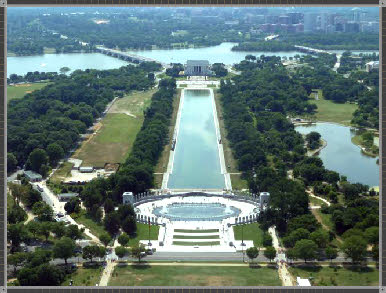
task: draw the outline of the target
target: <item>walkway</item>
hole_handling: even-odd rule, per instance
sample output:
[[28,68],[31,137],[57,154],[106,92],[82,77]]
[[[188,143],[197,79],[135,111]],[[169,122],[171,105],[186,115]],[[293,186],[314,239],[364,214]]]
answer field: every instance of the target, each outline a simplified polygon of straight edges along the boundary
[[314,195],[313,191],[310,189],[306,189],[306,193],[310,196],[314,198],[316,198],[324,202],[324,204],[325,202],[327,206],[330,206],[331,204],[329,201],[321,197]]
[[295,286],[296,282],[294,283],[292,275],[290,273],[287,268],[286,259],[285,253],[283,253],[283,249],[280,245],[278,237],[277,238],[276,227],[272,226],[268,229],[268,233],[271,235],[272,239],[272,245],[275,249],[277,254],[276,261],[278,265],[278,270],[279,276],[282,281],[282,285],[285,286]]
[[[111,258],[106,260],[106,266],[102,274],[101,279],[99,283],[99,286],[107,286],[115,267],[117,265],[116,258]],[[118,246],[118,242],[116,238],[113,245],[113,251]]]

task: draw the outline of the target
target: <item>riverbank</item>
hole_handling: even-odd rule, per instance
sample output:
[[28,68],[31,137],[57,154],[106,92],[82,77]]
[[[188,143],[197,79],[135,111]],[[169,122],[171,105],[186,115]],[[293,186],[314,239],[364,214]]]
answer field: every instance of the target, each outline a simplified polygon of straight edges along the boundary
[[351,138],[351,142],[360,148],[362,153],[365,155],[375,158],[379,156],[379,148],[373,144],[372,148],[370,148],[366,147],[361,136],[362,135],[356,135]]
[[321,144],[317,149],[313,150],[307,149],[307,156],[315,156],[319,154],[322,149],[324,149],[327,145],[327,141],[326,141],[322,139],[320,139],[320,142]]

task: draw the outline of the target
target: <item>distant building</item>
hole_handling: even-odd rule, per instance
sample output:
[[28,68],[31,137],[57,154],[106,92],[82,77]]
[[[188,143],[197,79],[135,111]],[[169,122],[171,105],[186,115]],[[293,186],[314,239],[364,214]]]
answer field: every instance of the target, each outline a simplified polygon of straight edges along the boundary
[[372,61],[367,63],[366,64],[366,71],[369,72],[375,70],[379,70],[379,61]]
[[208,76],[213,75],[213,73],[210,69],[210,66],[209,61],[205,60],[188,60],[184,70],[184,74],[188,76]]
[[38,182],[42,180],[42,176],[39,174],[33,171],[24,171],[24,174],[27,180],[31,182]]
[[308,14],[304,14],[304,31],[305,33],[312,32],[316,30],[317,22],[317,15],[312,13],[306,13]]
[[134,197],[132,192],[124,192],[122,196],[122,200],[123,204],[129,204],[133,205],[134,203]]
[[348,22],[344,24],[344,32],[351,32],[355,33],[360,31],[360,26],[358,22],[355,22],[351,21],[353,22]]
[[94,171],[94,167],[79,167],[79,172],[84,173],[92,173]]
[[62,201],[66,202],[69,201],[73,198],[75,198],[79,196],[79,193],[62,193],[57,195],[59,200],[59,201],[64,202]]

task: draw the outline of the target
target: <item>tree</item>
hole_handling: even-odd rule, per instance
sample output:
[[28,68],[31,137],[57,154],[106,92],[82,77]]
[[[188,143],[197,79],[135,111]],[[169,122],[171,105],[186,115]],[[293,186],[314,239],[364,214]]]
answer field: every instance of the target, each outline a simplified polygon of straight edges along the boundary
[[247,249],[246,252],[247,255],[250,260],[253,261],[253,259],[257,258],[259,254],[259,249],[255,247],[251,247]]
[[15,224],[19,222],[23,222],[27,217],[27,215],[23,208],[22,209],[14,199],[14,203],[11,209],[7,211],[7,219],[8,223],[13,224]]
[[39,225],[38,231],[38,235],[45,237],[45,241],[47,242],[50,234],[51,228],[51,226],[53,222],[41,222]]
[[68,67],[63,67],[59,69],[60,73],[63,74],[67,73],[68,72],[72,70]]
[[63,237],[66,233],[67,228],[66,227],[64,222],[53,222],[51,225],[51,232],[55,234],[55,237],[59,239]]
[[57,143],[52,143],[47,146],[47,152],[49,159],[51,165],[54,166],[58,163],[61,158],[64,157],[64,151],[62,147]]
[[134,235],[136,232],[137,231],[136,220],[134,216],[129,216],[123,221],[122,226],[122,230],[126,232],[126,233],[130,235]]
[[72,198],[68,203],[67,201],[64,207],[65,211],[69,214],[75,213],[79,213],[81,211],[80,202],[79,198]]
[[108,244],[112,239],[111,236],[107,233],[103,233],[99,238],[102,243],[103,243],[106,248]]
[[368,228],[367,228],[364,233],[366,240],[371,244],[378,244],[379,242],[379,227],[373,226]]
[[338,255],[338,253],[336,249],[330,246],[328,246],[325,250],[326,257],[331,260],[330,261],[331,263],[333,258],[334,260]]
[[105,229],[112,235],[116,234],[119,230],[120,226],[120,220],[118,214],[115,212],[111,212],[105,216],[104,223]]
[[48,160],[48,156],[45,150],[41,149],[34,149],[30,154],[28,158],[27,166],[32,170],[39,173],[40,171],[41,166],[47,164]]
[[38,249],[33,252],[34,253],[29,253],[27,262],[29,267],[35,267],[48,263],[52,260],[53,254],[51,250],[42,249]]
[[115,254],[120,258],[124,257],[127,253],[128,251],[125,247],[121,246],[119,246],[115,248]]
[[48,221],[52,221],[53,217],[53,210],[49,205],[44,202],[37,202],[33,205],[32,209],[33,213],[37,215],[40,222]]
[[346,254],[346,256],[351,258],[353,263],[359,262],[366,258],[367,250],[367,244],[365,240],[362,237],[358,236],[350,236],[344,240],[342,247],[342,251]]
[[129,242],[130,238],[126,233],[122,233],[118,238],[118,243],[121,244],[124,248]]
[[19,247],[20,245],[27,237],[26,229],[23,223],[17,223],[19,224],[8,225],[7,230],[7,238],[11,243],[11,248],[10,252],[12,253],[16,251]]
[[67,264],[67,259],[75,255],[76,244],[75,243],[73,239],[66,237],[64,237],[59,240],[55,242],[53,249],[54,257],[64,259],[66,266]]
[[7,256],[7,263],[8,265],[12,265],[14,268],[14,275],[16,275],[17,267],[23,265],[27,259],[28,255],[27,253],[21,252],[16,252],[18,253],[11,254]]
[[12,153],[7,153],[7,173],[12,172],[16,170],[17,164],[18,163],[16,158],[14,154]]
[[318,248],[315,242],[311,240],[306,239],[302,239],[302,240],[297,241],[294,248],[297,258],[305,259],[304,260],[304,261],[311,260],[316,258],[316,253]]
[[138,258],[138,262],[142,262],[141,261],[142,256],[144,256],[145,249],[144,245],[140,244],[137,245],[133,247],[132,246],[132,250],[131,253],[133,257]]
[[276,251],[274,247],[270,246],[269,246],[265,248],[264,252],[264,256],[270,260],[270,263],[274,258],[275,260],[276,255]]
[[73,224],[67,226],[66,232],[66,236],[74,240],[82,239],[83,237],[83,233],[85,229],[86,228],[83,228],[79,229],[77,225]]
[[371,251],[371,255],[374,261],[376,261],[378,264],[379,260],[379,246],[377,243],[375,246],[374,244]]
[[327,245],[329,241],[329,235],[327,231],[323,229],[318,229],[310,234],[310,239],[316,243],[317,243],[318,247],[321,248],[325,248]]
[[291,262],[297,259],[297,255],[295,249],[293,248],[289,248],[291,249],[287,249],[286,254],[286,256]]
[[30,268],[24,268],[20,270],[17,277],[19,282],[21,286],[59,286],[63,281],[65,276],[65,272],[60,268],[54,265],[46,264],[39,265],[41,266]]

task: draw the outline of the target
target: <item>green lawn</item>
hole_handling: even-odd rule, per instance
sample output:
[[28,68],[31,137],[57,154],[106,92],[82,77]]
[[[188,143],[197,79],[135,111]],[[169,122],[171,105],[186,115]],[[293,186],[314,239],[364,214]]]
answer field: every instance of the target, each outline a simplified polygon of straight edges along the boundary
[[281,282],[276,269],[265,267],[260,267],[252,268],[248,267],[216,266],[158,266],[154,265],[140,266],[117,266],[114,271],[108,285],[111,286],[280,286]]
[[74,219],[77,223],[82,224],[87,228],[89,229],[92,234],[99,238],[101,234],[107,233],[107,232],[104,227],[103,224],[95,222],[86,212],[87,211],[82,210],[79,214],[73,216]]
[[69,162],[64,162],[55,172],[50,179],[51,182],[57,184],[64,180],[65,178],[70,176],[71,175],[71,171],[74,164]]
[[327,214],[323,213],[318,209],[315,209],[314,211],[321,219],[324,225],[325,225],[330,229],[328,230],[333,231],[334,229],[334,225],[332,220],[332,216],[331,214]]
[[379,282],[379,271],[374,267],[355,267],[345,266],[347,267],[338,266],[337,268],[316,266],[312,267],[300,266],[302,267],[290,268],[290,271],[293,275],[295,277],[299,276],[303,278],[312,278],[311,281],[312,285],[317,286],[378,286]]
[[[128,245],[130,246],[134,246],[138,245],[139,241],[142,240],[149,240],[149,224],[137,223],[137,233],[135,237],[131,237]],[[150,232],[150,240],[157,240],[158,238],[159,230],[159,226],[157,225],[151,225]]]
[[317,206],[322,206],[323,204],[325,205],[326,203],[321,200],[320,199],[309,196],[309,200],[311,204],[312,202],[312,205]]
[[198,230],[181,229],[175,229],[174,232],[183,233],[215,233],[219,232],[219,229],[214,229]]
[[173,245],[186,246],[209,246],[220,245],[220,241],[216,241],[200,242],[195,242],[177,241],[173,241]]
[[248,188],[248,184],[247,180],[241,179],[241,175],[239,174],[230,174],[231,181],[232,187],[232,189],[240,190],[242,189],[246,189]]
[[195,236],[179,235],[175,235],[174,234],[173,239],[219,239],[219,235],[215,235],[201,236]]
[[17,99],[24,97],[27,93],[30,93],[36,90],[38,90],[44,87],[50,83],[46,82],[44,83],[33,83],[23,84],[17,85],[7,86],[7,102],[8,104],[10,100]]
[[150,105],[152,96],[156,90],[150,90],[145,92],[135,92],[120,99],[114,103],[105,117],[101,122],[100,128],[92,138],[84,142],[81,147],[74,155],[75,158],[83,160],[82,165],[102,167],[107,163],[123,163],[131,151],[131,150],[137,134],[142,126],[144,118],[144,110]]
[[251,223],[253,224],[238,225],[233,227],[235,238],[235,240],[242,240],[242,228],[243,230],[243,236],[244,240],[253,240],[254,244],[254,246],[258,247],[262,247],[263,243],[263,232],[260,227],[258,223]]
[[316,104],[318,108],[315,116],[318,121],[333,122],[345,125],[350,125],[353,113],[358,107],[358,105],[345,103],[346,104],[338,104],[333,102],[329,100],[325,100],[320,90],[319,90],[319,100],[312,100],[308,101],[312,104]]
[[73,286],[94,286],[100,282],[101,275],[104,268],[99,266],[95,268],[88,268],[78,267],[76,271],[71,274],[66,275],[66,279],[62,282],[61,286],[69,286],[70,279],[71,280],[73,280]]

